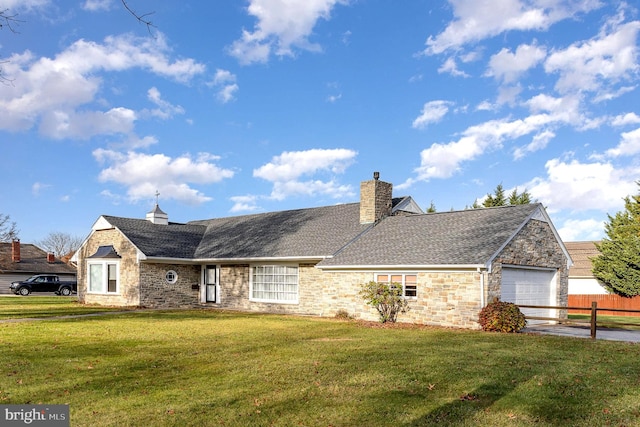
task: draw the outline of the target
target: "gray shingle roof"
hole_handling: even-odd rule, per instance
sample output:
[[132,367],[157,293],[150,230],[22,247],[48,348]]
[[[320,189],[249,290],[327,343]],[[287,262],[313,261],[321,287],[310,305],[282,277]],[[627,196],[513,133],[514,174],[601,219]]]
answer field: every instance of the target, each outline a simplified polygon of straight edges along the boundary
[[359,224],[359,203],[340,205],[195,221],[184,224],[170,223],[166,225],[154,224],[147,220],[103,216],[109,223],[119,229],[148,257],[195,259],[320,258],[331,257],[319,263],[319,267],[384,265],[422,266],[433,265],[484,265],[519,229],[535,213],[543,207],[539,204],[534,204],[404,216],[389,216],[374,226]]
[[196,252],[196,258],[254,258],[277,257],[329,257],[368,227],[359,224],[359,203],[275,212],[191,222],[189,223],[207,226],[207,230],[201,243]]
[[201,225],[182,224],[170,223],[165,225],[153,223],[145,219],[135,219],[110,216],[103,216],[111,225],[116,227],[141,251],[147,256],[152,257],[182,258],[189,259],[194,258],[195,252],[204,234],[206,227]]
[[319,262],[318,267],[345,266],[400,265],[406,266],[469,265],[484,265],[522,226],[529,217],[542,206],[538,204],[521,205],[406,216],[395,216],[386,218],[356,241],[332,258]]
[[58,274],[76,274],[76,269],[56,258],[54,263],[47,262],[47,252],[32,244],[20,244],[20,262],[12,262],[12,243],[0,243],[0,273]]

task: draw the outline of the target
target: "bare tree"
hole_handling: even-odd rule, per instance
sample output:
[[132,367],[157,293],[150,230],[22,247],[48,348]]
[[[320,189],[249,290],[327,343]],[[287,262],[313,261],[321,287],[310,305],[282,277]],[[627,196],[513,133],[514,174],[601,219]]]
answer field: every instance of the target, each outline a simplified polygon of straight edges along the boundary
[[40,241],[36,242],[37,246],[49,252],[53,253],[56,257],[60,258],[66,255],[68,255],[76,251],[82,243],[83,239],[77,236],[73,236],[67,233],[61,232],[51,232],[47,237]]
[[13,15],[9,13],[9,9],[0,10],[0,29],[6,27],[10,30],[15,33],[17,32],[15,28],[21,21],[17,19],[17,14],[13,14]]
[[6,214],[0,214],[0,242],[10,242],[15,239],[19,239],[19,231],[15,222],[11,221],[10,216]]
[[148,13],[142,15],[135,12],[128,4],[126,0],[121,0],[122,3],[126,10],[132,15],[141,23],[146,25],[149,32],[151,35],[151,28],[156,26],[153,23],[148,19],[150,15],[151,15],[156,12],[152,12]]
[[[7,28],[13,33],[17,33],[16,27],[23,22],[17,18],[18,14],[11,14],[8,9],[0,10],[0,29]],[[150,34],[151,34],[151,28],[155,26],[149,18],[154,12],[140,14],[131,8],[126,0],[121,0],[122,4],[127,11],[138,20],[139,23],[145,24]],[[0,83],[12,84],[12,80],[6,77],[3,73],[0,67]],[[8,61],[0,61],[1,64]]]

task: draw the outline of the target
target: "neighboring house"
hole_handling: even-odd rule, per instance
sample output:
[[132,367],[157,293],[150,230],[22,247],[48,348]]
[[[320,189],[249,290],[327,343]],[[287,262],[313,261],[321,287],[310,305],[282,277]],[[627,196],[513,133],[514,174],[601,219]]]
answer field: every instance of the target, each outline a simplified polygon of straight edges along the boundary
[[597,242],[589,241],[580,241],[576,242],[565,242],[565,245],[574,263],[569,270],[568,286],[568,293],[571,295],[606,295],[610,294],[595,277],[592,272],[592,259],[600,255],[600,253],[596,247]]
[[35,274],[55,274],[60,276],[61,280],[75,280],[76,275],[76,271],[75,267],[69,265],[59,259],[55,258],[52,253],[48,253],[32,244],[22,244],[18,239],[10,243],[0,243],[0,293],[9,293],[9,286],[11,282],[24,280]]
[[[425,214],[410,197],[392,198],[392,185],[379,180],[376,172],[373,180],[361,182],[361,202],[321,207],[178,223],[169,222],[168,215],[157,206],[143,220],[103,215],[94,223],[90,234],[74,256],[78,269],[78,300],[88,303],[123,306],[165,307],[204,306],[237,310],[328,316],[344,311],[357,318],[377,321],[377,310],[365,304],[359,293],[361,285],[370,281],[399,283],[411,309],[397,321],[477,329],[478,314],[483,306],[497,298],[522,304],[567,306],[567,279],[570,257],[542,205],[533,204]],[[543,310],[541,314],[553,316],[555,311]]]

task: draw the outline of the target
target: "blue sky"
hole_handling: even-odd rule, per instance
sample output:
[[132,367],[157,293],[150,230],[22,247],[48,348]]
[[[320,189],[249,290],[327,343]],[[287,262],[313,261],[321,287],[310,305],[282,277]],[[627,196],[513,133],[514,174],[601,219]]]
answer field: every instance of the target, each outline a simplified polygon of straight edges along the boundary
[[624,196],[638,193],[640,138],[640,71],[638,45],[640,22],[638,3],[589,0],[418,0],[398,2],[375,0],[223,0],[210,1],[128,0],[130,8],[154,22],[150,31],[125,10],[120,0],[0,0],[0,6],[22,22],[0,29],[0,57],[3,81],[0,85],[0,211],[17,223],[23,243],[38,241],[54,231],[84,237],[100,214],[142,218],[153,206],[157,189],[161,208],[176,222],[242,214],[328,205],[358,201],[360,182],[379,170],[381,179],[394,184],[394,196],[411,195],[425,210],[432,202],[438,211],[465,209],[501,184],[508,190],[526,190],[546,207],[563,240],[601,239],[607,215],[622,210]]

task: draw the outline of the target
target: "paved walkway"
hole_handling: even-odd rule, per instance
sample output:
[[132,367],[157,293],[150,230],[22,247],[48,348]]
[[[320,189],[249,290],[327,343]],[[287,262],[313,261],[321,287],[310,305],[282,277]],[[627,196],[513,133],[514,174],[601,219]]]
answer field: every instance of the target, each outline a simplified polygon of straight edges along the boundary
[[[522,332],[526,333],[545,334],[581,338],[591,339],[590,327],[584,326],[549,325],[533,325],[525,328]],[[596,332],[596,339],[601,340],[607,340],[633,342],[640,342],[640,331],[634,330],[615,329],[605,328],[598,328]]]

